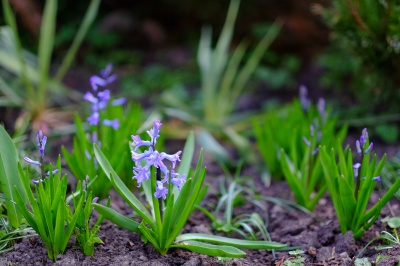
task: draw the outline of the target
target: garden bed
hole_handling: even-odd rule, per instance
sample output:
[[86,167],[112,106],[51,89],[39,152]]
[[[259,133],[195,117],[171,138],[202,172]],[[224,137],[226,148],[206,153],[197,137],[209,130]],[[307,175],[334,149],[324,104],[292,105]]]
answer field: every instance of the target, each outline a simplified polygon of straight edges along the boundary
[[[248,254],[244,258],[221,261],[216,258],[178,249],[173,249],[166,255],[162,256],[149,244],[144,244],[141,240],[139,235],[120,228],[106,220],[101,227],[99,234],[105,245],[96,245],[94,256],[90,257],[86,256],[71,241],[65,253],[59,256],[57,262],[51,261],[47,256],[47,252],[39,237],[26,238],[14,244],[14,249],[0,256],[0,265],[142,265],[184,265],[188,266],[205,265],[282,265],[284,261],[293,258],[286,252],[277,252],[274,257],[271,251],[257,250],[244,250]],[[266,202],[262,202],[268,209],[268,230],[273,241],[285,243],[290,246],[300,246],[304,253],[300,256],[305,258],[304,265],[351,265],[352,259],[374,238],[383,230],[389,230],[379,219],[359,240],[354,241],[352,233],[341,234],[332,204],[328,198],[324,197],[320,201],[314,212],[315,218],[297,210],[289,211],[278,205]],[[373,248],[382,244],[379,240],[369,246],[360,256],[374,262],[377,256],[389,256],[379,261],[376,265],[396,265],[399,261],[400,245],[395,245],[392,249],[377,251]],[[285,182],[272,182],[270,187],[265,189],[258,177],[250,168],[249,172],[254,178],[261,195],[285,198],[290,198],[290,190]],[[195,210],[184,229],[185,232],[212,233],[210,220],[201,212]],[[207,198],[202,202],[206,204],[216,201],[217,192],[216,187],[218,178],[214,178],[212,173],[207,176],[206,183],[211,183]],[[112,207],[121,213],[128,214],[132,212],[126,203],[112,190]],[[394,215],[400,216],[400,205],[398,200],[392,199],[390,207],[386,206],[382,209],[381,218]],[[235,216],[241,213],[261,212],[252,205],[247,203],[234,209]],[[379,196],[379,192],[373,192],[370,202],[376,202]]]

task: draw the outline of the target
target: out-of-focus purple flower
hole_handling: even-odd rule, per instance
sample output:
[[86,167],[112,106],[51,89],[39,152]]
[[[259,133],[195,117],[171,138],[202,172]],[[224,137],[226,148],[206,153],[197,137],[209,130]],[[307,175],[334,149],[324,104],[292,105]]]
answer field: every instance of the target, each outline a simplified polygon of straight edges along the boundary
[[[59,171],[59,169],[56,169],[52,171],[53,176],[54,175],[58,173]],[[49,170],[46,174],[46,176],[50,176],[50,172]]]
[[41,166],[41,163],[39,161],[35,161],[27,157],[24,157],[24,160],[29,163],[32,164],[36,165]]
[[89,102],[93,104],[97,104],[98,102],[98,98],[97,98],[90,92],[86,92],[84,96],[84,99]]
[[157,181],[156,193],[155,191],[154,195],[156,198],[160,198],[162,197],[165,201],[166,197],[167,193],[168,193],[168,189],[164,187],[162,182],[161,181]]
[[359,169],[361,165],[360,163],[357,163],[353,165],[354,175],[355,179],[356,178],[358,177]]
[[41,179],[37,180],[32,180],[32,182],[34,185],[38,185],[41,181],[42,182],[44,181]]
[[299,89],[299,100],[302,108],[304,112],[307,112],[309,108],[310,104],[310,100],[308,98],[308,92],[307,88],[303,85],[301,85]]
[[107,102],[109,101],[111,96],[110,97],[110,92],[109,90],[106,90],[102,91],[98,93],[98,98],[99,96],[100,101]]
[[126,99],[125,97],[121,97],[121,98],[116,99],[112,101],[112,105],[115,106],[121,105],[125,104],[127,100]]
[[91,160],[92,156],[90,154],[86,149],[85,151],[85,155],[88,160]]
[[111,126],[116,130],[118,129],[120,125],[119,124],[119,120],[117,119],[112,120],[104,119],[103,121],[103,125],[110,126]]
[[99,197],[95,197],[92,199],[92,203],[96,203],[98,201]]
[[95,112],[87,118],[87,122],[88,121],[90,125],[98,125],[98,124],[100,121],[100,116],[98,112]]
[[36,135],[37,145],[39,149],[41,159],[42,158],[44,158],[44,151],[47,140],[47,137],[43,135],[42,131],[40,129]]
[[356,145],[357,153],[361,155],[362,153],[367,154],[371,151],[373,147],[373,143],[371,142],[367,148],[365,148],[365,144],[367,143],[368,139],[369,138],[368,133],[366,128],[364,128],[361,135],[359,140],[356,140]]
[[378,182],[379,182],[381,181],[381,177],[379,176],[375,176],[377,177],[373,177],[372,179]]
[[131,136],[133,141],[132,146],[136,147],[135,148],[134,150],[136,151],[140,146],[148,146],[152,145],[151,141],[145,141],[141,140],[140,136],[138,135],[133,135]]
[[317,103],[318,111],[321,117],[323,123],[325,123],[326,117],[326,109],[325,100],[323,98],[319,98],[319,99]]
[[305,137],[303,135],[302,139],[304,143],[308,146],[311,146],[311,142]]

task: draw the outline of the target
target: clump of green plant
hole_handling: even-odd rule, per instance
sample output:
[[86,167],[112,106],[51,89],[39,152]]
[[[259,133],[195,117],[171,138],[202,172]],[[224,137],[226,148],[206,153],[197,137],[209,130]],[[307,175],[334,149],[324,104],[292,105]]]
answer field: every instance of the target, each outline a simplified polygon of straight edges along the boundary
[[[191,213],[204,197],[207,190],[203,185],[206,170],[202,168],[202,152],[194,172],[189,171],[194,149],[194,138],[193,133],[189,136],[182,155],[182,161],[178,171],[174,171],[176,164],[180,159],[181,150],[174,154],[168,154],[164,152],[159,152],[155,147],[162,123],[157,119],[152,128],[147,132],[151,140],[142,140],[138,135],[133,137],[133,144],[132,158],[135,162],[134,175],[139,187],[143,188],[150,210],[150,212],[123,183],[98,146],[94,144],[96,158],[116,190],[121,196],[135,211],[142,221],[137,222],[126,217],[105,206],[94,204],[95,208],[109,220],[126,229],[140,234],[145,243],[150,242],[160,254],[166,254],[170,248],[181,248],[213,256],[228,257],[242,257],[246,254],[238,248],[263,249],[281,249],[287,245],[274,242],[234,239],[204,234],[189,233],[185,234],[180,233]],[[147,147],[142,153],[138,152],[142,146]]]
[[[48,171],[45,171],[44,156],[44,151],[47,139],[40,130],[37,136],[37,145],[39,149],[40,160],[36,161],[26,157],[23,159],[27,162],[40,168],[40,175],[38,180],[31,181],[28,171],[24,171],[20,165],[19,169],[19,173],[23,186],[23,194],[15,187],[14,191],[17,207],[32,228],[41,238],[47,250],[49,258],[55,261],[59,253],[63,253],[73,232],[84,203],[84,199],[82,196],[76,207],[74,214],[66,203],[67,183],[68,181],[66,175],[61,178],[61,160],[59,156],[55,169],[50,165]],[[31,188],[31,182],[35,183],[34,194]],[[25,201],[22,195],[27,195]]]
[[242,164],[239,164],[233,177],[224,166],[223,168],[228,177],[225,181],[221,181],[219,185],[220,189],[220,196],[217,204],[213,212],[208,211],[207,209],[201,206],[196,207],[207,215],[207,216],[212,222],[212,227],[217,231],[223,232],[228,234],[237,233],[245,239],[250,239],[254,240],[263,239],[267,241],[271,241],[267,228],[266,217],[262,217],[259,213],[255,212],[250,214],[243,214],[235,216],[233,212],[236,206],[249,202],[253,203],[257,207],[261,209],[260,213],[266,213],[267,211],[265,207],[256,200],[253,189],[246,186],[246,181],[250,181],[249,178],[239,176]]
[[[381,178],[381,182],[382,182],[384,188],[389,189],[398,178],[400,174],[400,153],[398,153],[388,161],[385,164],[382,170]],[[398,199],[400,200],[400,190],[396,192],[394,196]]]
[[347,128],[345,125],[337,134],[336,129],[336,119],[331,116],[331,111],[326,109],[325,102],[322,98],[319,100],[317,106],[312,105],[307,96],[307,90],[303,85],[300,89],[300,100],[294,102],[282,110],[281,113],[274,111],[267,112],[261,125],[256,119],[254,123],[258,147],[273,178],[278,179],[282,176],[286,179],[295,197],[298,204],[312,211],[319,200],[323,195],[326,189],[326,185],[323,185],[321,181],[323,173],[319,157],[319,145],[324,145],[333,147],[335,139],[342,144]]
[[[400,98],[398,91],[400,84],[400,62],[399,58],[400,50],[400,37],[398,33],[400,29],[400,10],[396,1],[340,0],[334,0],[330,6],[324,9],[319,6],[315,6],[315,11],[322,14],[330,28],[333,29],[334,42],[340,45],[340,49],[346,51],[347,57],[341,59],[348,61],[349,57],[356,57],[359,71],[354,75],[363,76],[362,80],[356,78],[356,81],[364,81],[355,88],[353,93],[369,110],[384,104],[392,109],[398,110],[396,103]],[[339,64],[337,68],[343,68],[343,64]],[[351,63],[356,61],[350,58]]]
[[[231,0],[225,22],[216,46],[212,49],[212,33],[210,27],[204,27],[202,30],[197,57],[201,76],[201,89],[198,97],[191,97],[188,102],[170,93],[163,94],[163,100],[167,106],[164,110],[167,115],[180,119],[190,126],[200,127],[197,136],[198,142],[214,156],[218,161],[227,163],[232,160],[231,156],[218,141],[222,139],[228,139],[244,156],[248,156],[249,142],[247,138],[238,133],[248,127],[249,118],[253,113],[236,112],[235,107],[238,99],[243,92],[248,81],[259,64],[263,55],[278,34],[280,27],[279,23],[273,24],[251,53],[246,57],[249,44],[245,41],[241,42],[231,54],[230,50],[234,27],[240,4],[240,0]],[[172,133],[183,130],[174,128]],[[193,98],[196,101],[189,101]]]
[[[65,102],[66,96],[77,95],[73,91],[69,90],[61,84],[62,80],[72,63],[78,49],[96,16],[100,4],[100,0],[92,0],[72,43],[60,64],[54,76],[50,76],[50,69],[52,54],[54,49],[54,45],[57,11],[57,0],[53,0],[45,1],[45,3],[40,31],[37,56],[23,49],[19,35],[15,16],[8,0],[2,0],[4,18],[6,25],[0,28],[0,67],[5,70],[0,81],[0,92],[4,95],[0,99],[1,106],[17,106],[23,109],[21,116],[17,119],[15,125],[16,129],[25,129],[29,124],[36,130],[42,128],[52,122],[60,124],[65,117],[65,113],[53,110],[55,100],[59,104]],[[9,78],[2,79],[7,76]]]
[[[76,189],[78,195],[72,195],[73,201],[74,210],[76,211],[82,198],[84,199],[84,203],[82,207],[83,208],[76,222],[75,229],[74,233],[77,240],[85,255],[92,256],[94,252],[94,244],[104,244],[100,238],[97,235],[100,229],[100,226],[104,219],[104,217],[100,214],[95,224],[92,221],[93,203],[97,202],[98,197],[93,197],[92,191],[88,191],[89,183],[89,178],[87,177],[85,181],[80,181]],[[106,204],[107,208],[110,204],[110,198]],[[93,186],[93,182],[89,185]]]
[[386,158],[386,154],[379,162],[375,154],[371,161],[370,154],[374,144],[369,142],[368,131],[364,129],[359,140],[356,141],[356,148],[358,159],[354,164],[352,150],[348,147],[343,149],[339,142],[335,148],[329,148],[325,146],[321,146],[319,150],[321,162],[327,187],[335,209],[342,234],[352,230],[355,240],[362,236],[364,232],[370,228],[379,216],[381,209],[394,195],[400,187],[400,179],[397,179],[393,185],[384,195],[384,196],[367,211],[367,205],[376,183],[380,181],[380,174]]
[[[70,153],[65,147],[62,147],[62,152],[68,166],[76,179],[83,181],[87,175],[92,179],[98,175],[97,181],[92,185],[91,189],[95,195],[101,198],[106,197],[111,187],[111,184],[105,174],[98,169],[98,163],[94,155],[93,147],[93,143],[97,143],[105,153],[119,154],[110,158],[110,162],[116,171],[124,176],[131,172],[132,166],[129,162],[120,159],[120,156],[128,156],[130,151],[128,144],[128,139],[132,131],[138,130],[141,123],[141,108],[137,105],[129,105],[125,107],[126,98],[112,99],[110,91],[105,87],[116,79],[116,75],[111,75],[112,65],[109,63],[99,76],[95,75],[90,78],[90,82],[92,90],[87,92],[84,96],[85,100],[90,103],[90,115],[86,118],[87,123],[83,123],[78,115],[75,115],[76,135],[73,141],[73,148]],[[130,178],[123,181],[128,184],[132,183]]]

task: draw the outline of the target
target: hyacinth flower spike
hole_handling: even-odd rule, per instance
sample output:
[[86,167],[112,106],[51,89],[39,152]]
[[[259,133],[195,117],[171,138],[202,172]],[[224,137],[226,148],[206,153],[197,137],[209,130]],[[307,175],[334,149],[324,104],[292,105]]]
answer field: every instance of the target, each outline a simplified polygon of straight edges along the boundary
[[[179,151],[174,154],[168,154],[164,152],[160,152],[155,149],[155,147],[162,123],[157,119],[153,124],[153,128],[147,131],[147,133],[151,140],[142,140],[139,135],[132,136],[133,141],[131,145],[135,148],[132,152],[132,159],[136,165],[133,169],[134,174],[133,179],[136,179],[139,188],[141,183],[151,178],[150,169],[152,166],[156,168],[158,172],[162,172],[165,176],[163,178],[159,177],[156,183],[156,191],[154,195],[157,199],[163,198],[165,201],[168,190],[163,184],[168,184],[171,177],[171,183],[180,190],[185,181],[184,176],[180,176],[179,174],[174,172],[174,169],[177,161],[180,161],[180,157],[181,151]],[[143,146],[150,147],[142,153],[136,153],[137,149]],[[171,165],[170,169],[164,164],[164,160],[168,160]]]
[[30,164],[36,165],[40,166],[41,171],[41,175],[42,179],[41,180],[48,176],[45,172],[44,169],[44,152],[47,140],[47,137],[42,134],[44,133],[40,130],[39,130],[36,136],[37,146],[39,151],[40,159],[41,160],[37,161],[31,159],[27,157],[24,157],[24,160]]

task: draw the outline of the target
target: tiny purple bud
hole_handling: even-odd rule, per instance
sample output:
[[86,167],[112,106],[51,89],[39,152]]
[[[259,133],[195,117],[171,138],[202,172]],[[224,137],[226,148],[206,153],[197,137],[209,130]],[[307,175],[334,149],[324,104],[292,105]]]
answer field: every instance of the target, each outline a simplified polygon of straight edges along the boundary
[[120,125],[119,124],[119,120],[117,119],[112,120],[104,119],[103,122],[104,125],[107,126],[111,126],[115,129],[113,130],[117,130],[118,129]]
[[126,102],[127,101],[125,97],[121,97],[121,98],[116,99],[112,101],[112,104],[113,106],[124,105]]
[[[54,175],[58,173],[59,171],[59,169],[56,169],[52,171],[53,176]],[[50,176],[50,172],[49,170],[46,174],[46,176]]]
[[356,145],[357,153],[360,154],[362,153],[361,146],[359,140],[356,140]]
[[373,143],[371,142],[369,146],[364,152],[366,154],[367,154],[371,151],[373,147]]
[[159,132],[160,128],[162,125],[162,123],[158,120],[157,120],[153,122],[155,123],[154,124],[153,128],[148,131],[147,132],[151,138],[151,142],[153,143],[154,146],[156,144],[156,140],[159,136]]
[[374,180],[378,182],[382,181],[381,180],[381,177],[379,176],[375,176],[377,177],[373,177],[373,181]]
[[95,143],[96,143],[98,139],[97,136],[97,132],[93,132],[92,135],[91,139],[92,137],[92,142]]
[[24,160],[29,163],[32,164],[36,165],[41,166],[41,163],[37,161],[35,161],[27,157],[24,157]]
[[365,145],[366,141],[365,137],[364,136],[363,134],[360,138],[360,142],[359,140],[361,148],[363,149]]
[[92,160],[90,159],[92,158],[90,154],[86,149],[85,151],[85,155],[88,160]]
[[41,179],[37,180],[32,180],[32,182],[34,185],[38,185],[41,181],[42,182],[44,181]]
[[359,169],[361,165],[360,163],[357,163],[353,165],[354,175],[355,179],[356,178],[358,177]]
[[304,137],[302,139],[304,143],[308,146],[311,146],[311,142],[306,139],[308,138]]
[[99,197],[94,197],[92,201],[92,203],[96,203],[98,201]]
[[113,68],[113,64],[112,63],[109,63],[105,66],[107,67],[103,70],[100,70],[100,73],[101,75],[104,79],[108,77],[111,73]]

